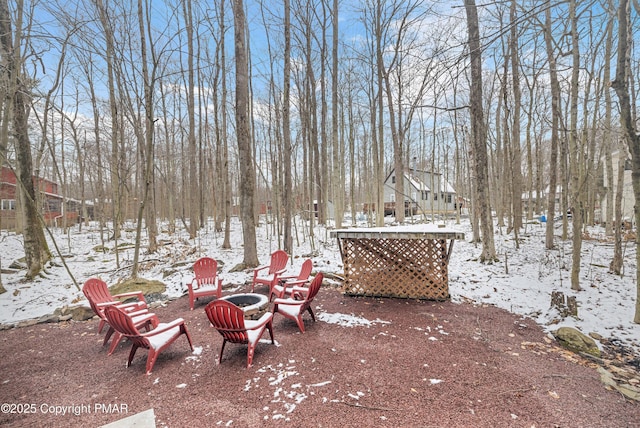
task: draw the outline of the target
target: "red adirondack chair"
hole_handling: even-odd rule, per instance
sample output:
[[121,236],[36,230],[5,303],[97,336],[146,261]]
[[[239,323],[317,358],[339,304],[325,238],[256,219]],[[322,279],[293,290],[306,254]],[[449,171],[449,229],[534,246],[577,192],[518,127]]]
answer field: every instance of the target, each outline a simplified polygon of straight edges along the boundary
[[284,275],[279,277],[278,283],[272,287],[269,301],[275,296],[277,298],[283,298],[288,294],[290,294],[291,287],[302,287],[308,284],[313,267],[313,263],[311,259],[307,259],[303,262],[299,275],[291,276]]
[[208,257],[202,257],[195,262],[193,268],[195,275],[188,287],[190,309],[193,310],[195,301],[200,297],[213,296],[220,298],[222,294],[222,279],[219,277],[218,272],[217,262],[215,259]]
[[251,291],[254,292],[255,284],[266,284],[269,288],[268,296],[270,294],[273,286],[277,284],[280,276],[285,273],[289,255],[283,250],[277,250],[270,255],[270,263],[267,265],[260,266],[254,269],[254,271]]
[[[148,312],[147,305],[143,293],[139,291],[125,293],[114,295],[111,294],[106,283],[100,279],[96,278],[90,278],[84,284],[82,290],[90,305],[95,314],[100,318],[98,329],[100,334],[104,326],[109,324],[104,313],[105,308],[109,306],[117,306],[123,310],[130,313],[136,326],[140,328],[150,329],[158,324],[158,320],[155,314]],[[121,334],[117,332],[110,325],[103,342],[103,346],[105,346],[113,334],[113,340],[108,352],[109,355],[113,353],[122,338]],[[125,303],[117,299],[128,299],[135,298],[139,300],[133,302]]]
[[147,332],[140,332],[133,321],[131,316],[117,306],[110,306],[104,309],[105,315],[109,323],[114,329],[132,342],[132,345],[127,364],[129,368],[138,348],[148,349],[148,355],[146,365],[146,374],[150,375],[156,360],[161,351],[173,343],[177,338],[183,334],[186,336],[191,350],[193,351],[192,341],[183,319],[179,318],[169,323],[159,323],[155,329]]
[[304,312],[308,311],[315,323],[315,317],[311,305],[321,286],[323,279],[323,273],[318,273],[313,279],[308,287],[293,287],[291,291],[291,297],[287,298],[278,298],[273,301],[274,306],[273,311],[274,314],[279,313],[290,319],[295,320],[301,332],[305,333],[303,317]]
[[224,349],[227,342],[243,344],[248,344],[247,361],[247,367],[251,366],[256,346],[266,327],[271,337],[271,343],[274,344],[272,325],[272,321],[273,313],[267,312],[257,320],[245,320],[244,313],[241,308],[225,300],[216,300],[211,302],[205,307],[205,311],[209,320],[214,328],[223,336],[223,342],[220,352],[219,363],[221,363]]

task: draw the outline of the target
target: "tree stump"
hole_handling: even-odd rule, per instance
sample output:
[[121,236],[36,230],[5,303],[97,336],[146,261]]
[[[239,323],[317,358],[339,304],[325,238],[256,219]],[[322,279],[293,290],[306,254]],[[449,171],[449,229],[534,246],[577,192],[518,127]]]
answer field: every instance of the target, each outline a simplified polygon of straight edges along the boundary
[[565,306],[565,297],[563,292],[557,291],[552,291],[551,296],[551,306],[552,308],[556,308],[561,312],[562,312]]
[[578,315],[578,308],[576,298],[575,296],[568,296],[566,300],[566,303],[568,315],[575,317],[579,316]]
[[570,316],[577,317],[578,313],[578,307],[577,302],[575,296],[569,296],[565,298],[564,293],[559,291],[553,291],[551,294],[551,308],[557,308],[559,312],[562,317]]

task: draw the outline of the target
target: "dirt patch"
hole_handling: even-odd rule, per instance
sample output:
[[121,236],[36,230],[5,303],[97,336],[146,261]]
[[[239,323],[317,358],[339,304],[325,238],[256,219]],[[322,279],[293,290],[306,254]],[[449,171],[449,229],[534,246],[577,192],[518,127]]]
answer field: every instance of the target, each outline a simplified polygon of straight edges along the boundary
[[142,291],[145,295],[154,294],[160,294],[166,292],[166,285],[160,281],[156,280],[150,280],[142,278],[138,278],[134,279],[131,279],[120,282],[110,287],[110,292],[113,294],[118,294],[138,291]]
[[184,336],[160,354],[151,376],[143,374],[147,353],[140,349],[130,368],[125,367],[130,345],[124,341],[112,356],[108,357],[95,321],[44,324],[1,331],[0,390],[2,402],[15,405],[0,414],[1,427],[96,427],[153,407],[158,427],[211,426],[275,426],[360,427],[364,426],[499,427],[540,427],[573,426],[626,427],[640,426],[640,405],[604,387],[594,364],[556,346],[533,321],[490,306],[424,301],[349,297],[332,288],[322,288],[315,302],[316,324],[305,314],[306,333],[301,334],[294,322],[276,314],[274,321],[275,346],[269,343],[267,334],[257,348],[252,368],[246,368],[246,346],[227,344],[221,365],[218,359],[222,338],[208,323],[203,307],[210,299],[197,302],[195,310],[190,312],[186,296],[154,310],[162,322],[184,317],[197,351],[191,352]]

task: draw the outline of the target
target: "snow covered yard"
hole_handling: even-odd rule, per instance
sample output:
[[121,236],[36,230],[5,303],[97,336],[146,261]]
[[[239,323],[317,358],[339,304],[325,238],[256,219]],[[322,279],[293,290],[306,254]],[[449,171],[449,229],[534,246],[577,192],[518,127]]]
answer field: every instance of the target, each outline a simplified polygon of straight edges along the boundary
[[[477,260],[481,246],[470,243],[471,231],[467,221],[459,225],[449,220],[446,227],[466,234],[465,241],[456,241],[449,265],[449,288],[452,302],[470,301],[480,304],[490,304],[531,318],[549,330],[564,326],[574,326],[586,334],[595,333],[607,338],[617,339],[640,350],[640,326],[632,323],[636,294],[635,265],[635,243],[624,242],[624,277],[610,274],[607,267],[613,254],[613,245],[599,226],[589,230],[589,238],[583,242],[581,276],[582,291],[571,291],[570,284],[571,242],[556,237],[556,250],[544,250],[544,226],[530,223],[520,237],[520,248],[517,249],[512,235],[504,235],[497,230],[495,240],[500,262],[493,264],[480,264]],[[238,287],[250,280],[250,272],[229,272],[243,258],[241,228],[239,222],[232,225],[232,250],[221,250],[223,236],[208,226],[194,241],[189,241],[184,233],[178,232],[172,236],[163,234],[159,237],[160,249],[156,254],[142,254],[140,276],[161,281],[167,286],[166,298],[177,298],[186,292],[186,283],[192,279],[191,264],[200,256],[208,255],[220,260],[224,287]],[[57,254],[42,277],[31,283],[23,282],[23,271],[2,274],[2,282],[8,292],[0,295],[0,324],[12,324],[50,314],[58,307],[87,303],[82,293],[77,289]],[[133,258],[133,228],[126,229],[120,241],[120,267],[116,266],[113,242],[105,242],[108,252],[98,251],[102,244],[98,228],[94,224],[80,232],[76,226],[66,233],[58,229],[53,230],[58,246],[71,273],[80,287],[87,278],[98,275],[110,285],[127,278]],[[316,227],[313,249],[308,237],[299,236],[290,263],[291,271],[297,271],[305,257],[313,258],[315,270],[342,275],[342,263],[336,241],[330,238],[328,229]],[[5,269],[23,255],[21,236],[3,231],[0,240],[0,263]],[[563,317],[551,304],[551,293],[559,290],[567,296],[575,296],[578,306],[578,317]],[[261,262],[266,262],[270,253],[278,248],[278,240],[264,224],[258,230],[258,254]]]

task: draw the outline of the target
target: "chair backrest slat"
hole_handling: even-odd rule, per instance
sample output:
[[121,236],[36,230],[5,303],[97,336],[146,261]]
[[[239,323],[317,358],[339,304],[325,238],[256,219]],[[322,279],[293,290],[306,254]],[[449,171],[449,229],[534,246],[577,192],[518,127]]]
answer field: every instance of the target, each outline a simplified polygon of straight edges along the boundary
[[318,273],[311,282],[306,298],[307,302],[311,302],[315,297],[319,290],[322,284],[323,279],[323,275],[322,273]]
[[271,254],[269,270],[269,274],[272,274],[285,268],[288,261],[288,254],[283,250],[277,250]]
[[202,257],[195,262],[193,268],[196,280],[199,285],[205,285],[216,284],[217,270],[217,260],[209,257]]
[[205,311],[211,323],[226,340],[235,343],[245,343],[248,339],[244,322],[244,313],[241,308],[225,300],[216,300],[211,302],[205,307]]
[[112,302],[114,300],[109,291],[106,283],[100,279],[96,278],[89,278],[84,284],[82,290],[91,307],[97,314],[103,312],[98,306],[98,304]]
[[149,343],[147,339],[141,336],[132,319],[132,318],[121,309],[116,306],[107,306],[104,311],[105,316],[109,324],[112,328],[128,338],[133,342],[144,348],[149,348]]
[[297,278],[299,280],[304,280],[308,279],[311,273],[313,267],[313,263],[311,259],[306,259],[303,263],[299,274]]

